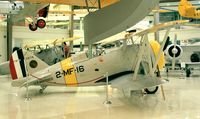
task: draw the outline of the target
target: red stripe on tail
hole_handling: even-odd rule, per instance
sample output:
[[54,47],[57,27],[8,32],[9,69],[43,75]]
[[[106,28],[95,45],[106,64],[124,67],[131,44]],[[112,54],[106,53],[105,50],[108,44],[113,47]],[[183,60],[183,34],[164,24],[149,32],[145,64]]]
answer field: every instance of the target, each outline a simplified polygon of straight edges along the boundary
[[9,64],[11,76],[13,80],[17,79],[17,75],[16,70],[14,64],[13,57],[11,55]]

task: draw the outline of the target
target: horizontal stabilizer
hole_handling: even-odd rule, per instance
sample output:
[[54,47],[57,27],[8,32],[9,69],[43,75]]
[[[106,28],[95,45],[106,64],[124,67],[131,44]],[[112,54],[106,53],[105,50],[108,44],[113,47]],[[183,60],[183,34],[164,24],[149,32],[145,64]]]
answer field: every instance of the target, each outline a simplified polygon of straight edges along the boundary
[[130,75],[127,75],[120,77],[115,80],[111,81],[111,86],[114,88],[122,89],[135,90],[139,90],[144,89],[150,87],[152,87],[160,85],[164,83],[166,83],[169,81],[166,79],[162,79],[157,77],[153,77],[145,75],[138,75],[137,79],[135,80],[133,80],[133,74],[128,74]]
[[8,75],[10,73],[9,66],[9,61],[5,62],[0,64],[0,75]]
[[[42,83],[47,82],[51,80],[52,80],[51,74],[47,74],[43,75],[43,76],[38,78],[34,76],[29,76],[29,77],[21,79],[15,80],[13,80],[11,84],[12,84],[13,87],[23,87],[29,85],[27,86],[34,85],[40,85]],[[26,79],[28,78],[28,80]]]

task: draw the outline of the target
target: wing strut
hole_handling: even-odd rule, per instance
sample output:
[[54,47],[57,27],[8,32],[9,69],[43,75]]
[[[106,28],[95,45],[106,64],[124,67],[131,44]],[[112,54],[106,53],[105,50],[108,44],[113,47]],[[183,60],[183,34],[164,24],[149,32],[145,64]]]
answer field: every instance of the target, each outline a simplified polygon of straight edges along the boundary
[[95,7],[97,2],[98,6],[97,4],[99,10],[100,8],[101,10],[101,0],[97,0],[93,3],[92,4],[91,0],[85,0],[85,2],[87,9],[88,13],[92,12],[90,10],[91,7],[89,7],[89,1],[93,6],[94,7]]

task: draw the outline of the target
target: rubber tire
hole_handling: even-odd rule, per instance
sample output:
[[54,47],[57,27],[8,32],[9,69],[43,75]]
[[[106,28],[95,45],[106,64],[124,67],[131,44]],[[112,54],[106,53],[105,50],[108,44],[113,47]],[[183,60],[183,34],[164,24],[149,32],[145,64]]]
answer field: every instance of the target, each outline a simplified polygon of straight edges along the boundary
[[[47,25],[46,24],[45,20],[41,19],[38,19],[37,22],[37,26],[42,29],[43,28]],[[40,26],[40,22],[43,22],[45,24],[42,26]]]
[[39,92],[41,94],[45,93],[44,92],[44,90],[40,89]]
[[149,88],[145,88],[144,91],[148,94],[155,94],[157,92],[158,88],[158,85],[157,87],[156,85],[155,90],[151,91],[147,89]]
[[30,25],[29,23],[29,29],[32,31],[36,31],[37,29],[37,24],[35,24],[35,28],[32,22]]

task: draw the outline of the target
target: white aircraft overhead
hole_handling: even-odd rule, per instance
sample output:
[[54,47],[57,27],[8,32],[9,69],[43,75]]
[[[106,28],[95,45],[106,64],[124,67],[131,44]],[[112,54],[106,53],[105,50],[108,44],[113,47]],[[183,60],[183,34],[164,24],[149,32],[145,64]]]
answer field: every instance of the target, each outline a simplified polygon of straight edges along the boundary
[[[53,0],[18,0],[20,1],[13,0],[10,2],[6,0],[2,0],[0,3],[1,8],[0,9],[0,13],[11,14],[9,13],[16,14],[18,15],[14,16],[13,21],[16,22],[22,21],[24,22],[25,17],[30,17],[31,19],[32,20],[28,19],[25,20],[29,22],[29,28],[31,31],[35,31],[39,28],[43,29],[46,25],[45,19],[49,11],[49,7],[50,3],[59,4],[71,5],[80,6],[91,7],[95,8],[99,7],[103,8],[105,7],[113,4],[119,2],[119,0],[105,0],[97,2],[96,0],[84,0],[86,1],[80,0],[61,0],[57,1]],[[3,5],[2,7],[1,4],[1,3],[5,3],[9,5],[7,6]],[[18,3],[20,3],[20,7],[19,5]],[[5,6],[6,8],[6,9],[4,8]]]
[[[10,62],[10,70],[12,78],[12,86],[17,87],[28,87],[32,85],[37,85],[42,87],[41,91],[42,93],[47,86],[65,86],[69,87],[80,86],[94,86],[105,85],[106,79],[106,74],[107,74],[110,85],[115,88],[127,90],[140,90],[144,89],[148,93],[155,93],[158,88],[157,86],[167,82],[167,80],[160,77],[156,77],[156,72],[158,73],[160,68],[164,67],[164,58],[163,49],[166,39],[169,33],[170,27],[184,22],[186,21],[176,21],[167,23],[163,24],[160,24],[149,29],[136,34],[141,36],[141,45],[134,44],[130,45],[124,44],[123,46],[114,48],[107,51],[103,54],[95,56],[92,58],[88,58],[88,54],[84,52],[80,54],[72,56],[57,63],[51,66],[49,66],[31,53],[25,50],[20,49],[14,52],[11,57]],[[148,34],[155,31],[160,30],[165,27],[169,28],[165,34],[164,41],[161,46],[156,41],[148,42]],[[155,87],[153,91],[148,90],[147,87]],[[132,33],[128,36],[131,37]]]
[[18,1],[14,3],[12,3],[8,1],[0,1],[0,14],[16,14],[21,10],[25,7],[24,6],[23,2],[20,2]]

